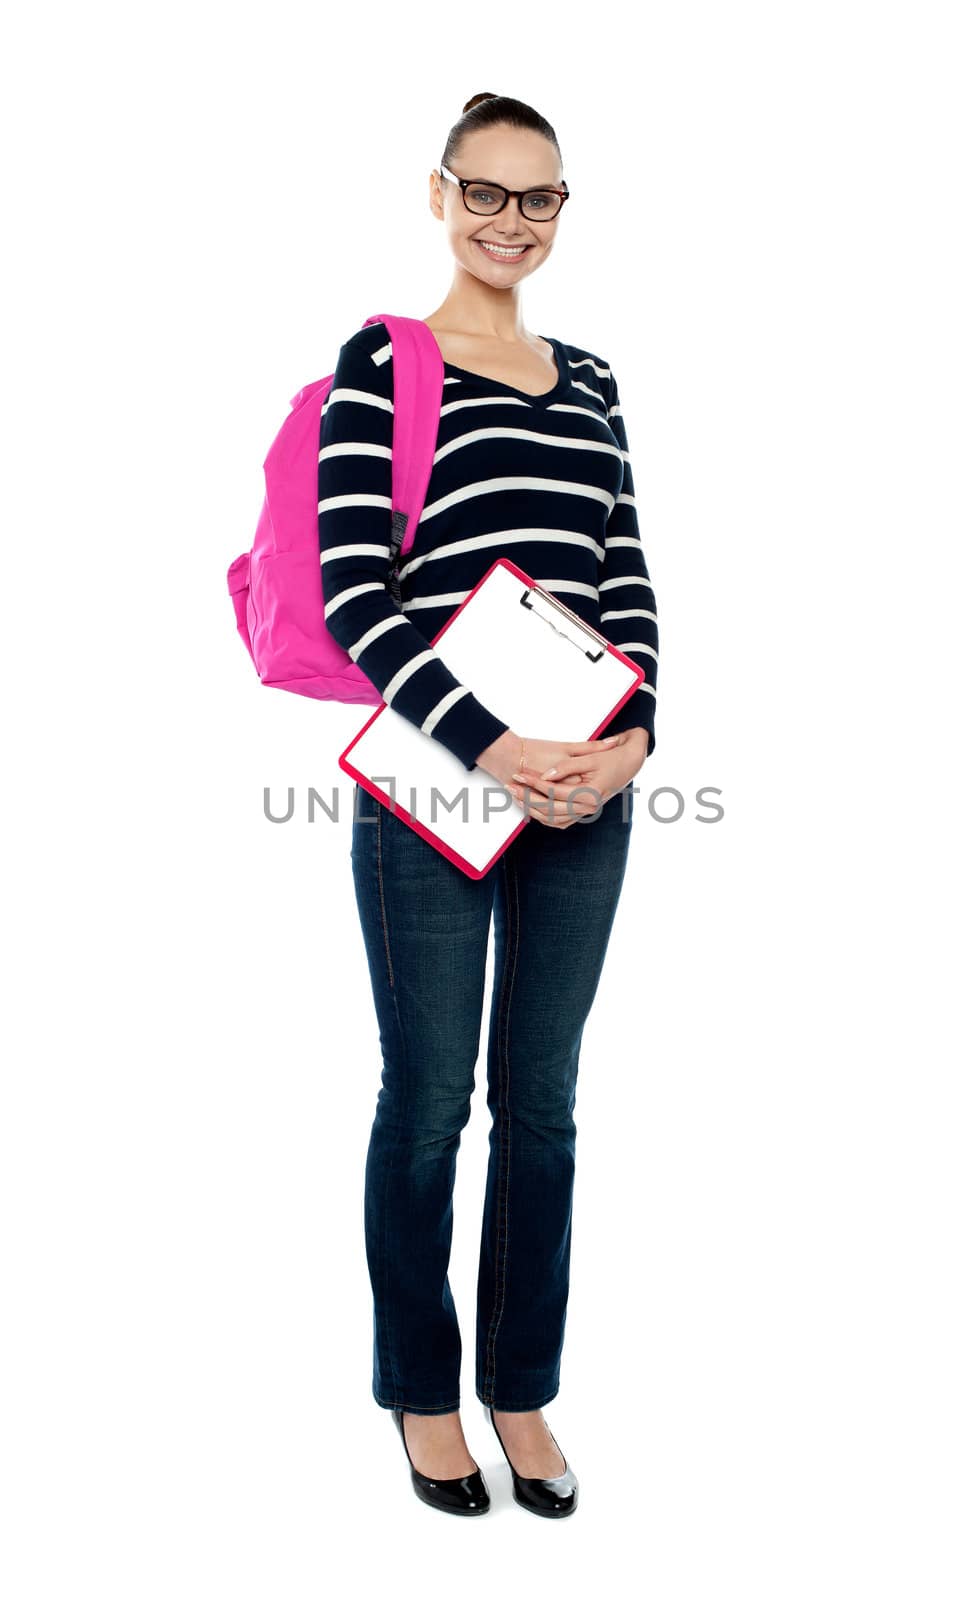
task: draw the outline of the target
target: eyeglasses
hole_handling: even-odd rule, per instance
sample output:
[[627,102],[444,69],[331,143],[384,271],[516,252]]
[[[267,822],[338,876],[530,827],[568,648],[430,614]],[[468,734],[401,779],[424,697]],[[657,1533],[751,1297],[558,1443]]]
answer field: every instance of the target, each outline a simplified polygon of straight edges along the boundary
[[485,216],[496,214],[504,209],[512,195],[518,198],[521,213],[529,220],[547,221],[556,218],[570,191],[562,179],[562,190],[547,187],[523,192],[509,190],[502,186],[476,179],[462,180],[440,164],[439,169],[441,175],[451,180],[460,190],[464,205],[472,213]]

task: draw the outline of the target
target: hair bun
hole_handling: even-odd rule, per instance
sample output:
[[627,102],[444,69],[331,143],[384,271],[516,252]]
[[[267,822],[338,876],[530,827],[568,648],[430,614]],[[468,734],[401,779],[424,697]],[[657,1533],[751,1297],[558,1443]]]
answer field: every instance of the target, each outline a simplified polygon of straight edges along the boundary
[[463,108],[463,116],[475,106],[486,99],[500,98],[497,95],[483,92],[471,97],[466,103]]

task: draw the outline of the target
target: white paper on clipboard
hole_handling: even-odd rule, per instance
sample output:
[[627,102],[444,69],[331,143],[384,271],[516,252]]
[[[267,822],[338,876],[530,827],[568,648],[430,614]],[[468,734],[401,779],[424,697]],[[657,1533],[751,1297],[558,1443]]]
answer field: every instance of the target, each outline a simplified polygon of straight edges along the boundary
[[[594,738],[644,678],[642,670],[508,559],[498,559],[431,644],[456,678],[509,726],[533,736],[577,742]],[[343,770],[387,801],[402,818],[471,877],[483,877],[520,828],[527,823],[523,809],[482,768],[469,771],[440,743],[387,704],[378,710],[339,758]]]

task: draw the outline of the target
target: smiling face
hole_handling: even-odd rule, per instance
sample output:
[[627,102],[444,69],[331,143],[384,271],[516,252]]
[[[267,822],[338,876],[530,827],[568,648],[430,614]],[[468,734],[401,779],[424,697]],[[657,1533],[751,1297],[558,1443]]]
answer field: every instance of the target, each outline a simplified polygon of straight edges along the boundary
[[[477,215],[466,208],[460,188],[434,171],[430,178],[430,204],[433,214],[445,222],[450,248],[458,264],[472,275],[495,288],[511,287],[534,272],[549,255],[555,241],[560,213],[549,221],[524,216],[514,195],[510,196],[503,210],[491,215]],[[534,131],[501,124],[469,133],[447,167],[462,179],[481,179],[519,192],[544,187],[561,188],[562,173],[559,155],[551,141]]]

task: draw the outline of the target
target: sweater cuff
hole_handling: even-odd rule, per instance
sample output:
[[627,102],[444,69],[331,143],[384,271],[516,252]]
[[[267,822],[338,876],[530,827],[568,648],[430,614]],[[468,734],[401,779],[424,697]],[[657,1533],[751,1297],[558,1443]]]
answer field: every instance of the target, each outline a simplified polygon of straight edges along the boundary
[[647,733],[648,745],[646,756],[647,760],[654,750],[656,742],[655,731],[655,717],[656,705],[652,696],[637,690],[620,709],[603,729],[599,737],[603,737],[627,731],[635,727],[642,727]]
[[489,711],[471,692],[458,701],[440,721],[433,734],[470,772],[475,768],[480,754],[508,730],[509,725]]

